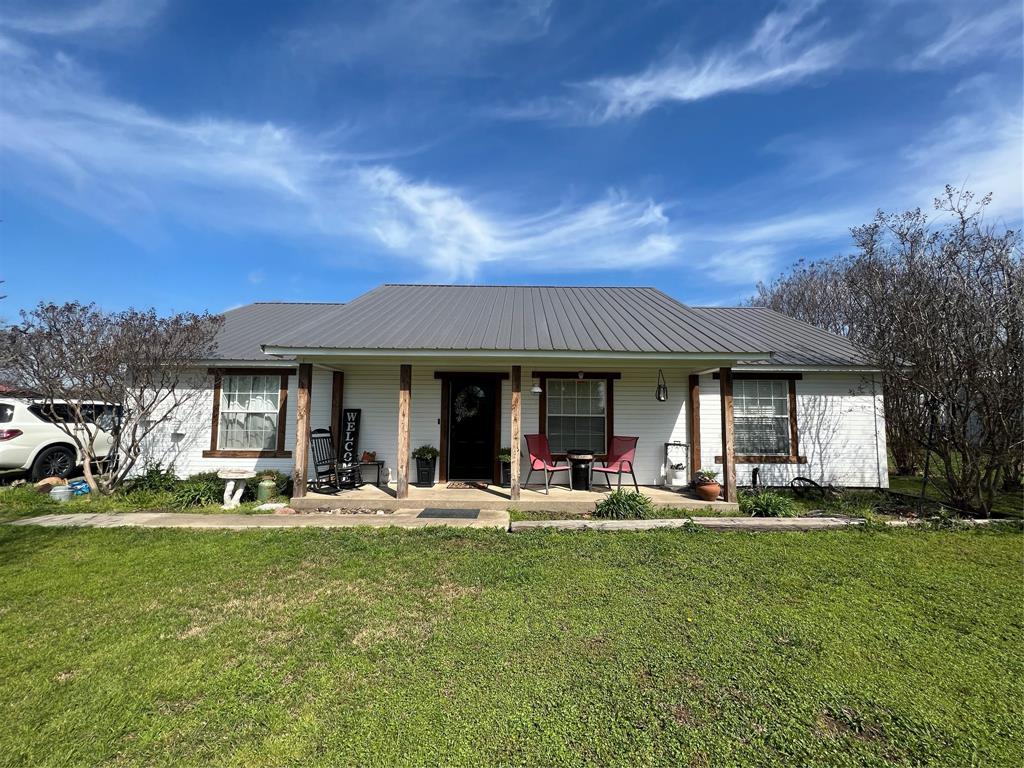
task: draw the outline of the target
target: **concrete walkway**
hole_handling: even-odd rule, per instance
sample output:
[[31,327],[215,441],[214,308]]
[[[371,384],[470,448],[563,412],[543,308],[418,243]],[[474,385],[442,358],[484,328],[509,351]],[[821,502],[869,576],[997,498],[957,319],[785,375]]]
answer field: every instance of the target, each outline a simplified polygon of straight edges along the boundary
[[514,532],[542,528],[551,528],[565,530],[641,531],[665,528],[682,528],[692,523],[706,529],[719,530],[764,531],[799,531],[843,528],[862,524],[864,520],[844,517],[785,518],[718,517],[695,517],[687,519],[612,520],[591,519],[515,521],[510,524],[510,531]]
[[34,525],[52,527],[94,527],[99,528],[122,527],[212,529],[244,530],[249,529],[275,529],[313,527],[322,528],[349,528],[361,526],[380,528],[391,526],[409,529],[442,526],[466,528],[486,528],[507,530],[509,525],[508,511],[481,510],[477,519],[447,518],[417,518],[422,509],[408,508],[384,515],[364,514],[317,514],[285,515],[197,514],[166,512],[57,514],[26,518],[15,521],[10,525]]

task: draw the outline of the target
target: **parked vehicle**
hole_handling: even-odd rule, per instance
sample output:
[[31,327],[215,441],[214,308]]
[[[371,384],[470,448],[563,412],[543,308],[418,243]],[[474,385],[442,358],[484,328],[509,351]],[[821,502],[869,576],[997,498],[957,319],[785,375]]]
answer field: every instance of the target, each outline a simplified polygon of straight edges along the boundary
[[[4,397],[0,400],[0,470],[27,470],[33,482],[49,476],[67,477],[82,464],[83,458],[72,439],[57,423],[73,423],[67,403],[57,402],[51,406],[28,399]],[[87,418],[101,427],[96,444],[96,457],[106,457],[114,441],[110,432],[119,413],[118,407],[99,403],[82,405]]]

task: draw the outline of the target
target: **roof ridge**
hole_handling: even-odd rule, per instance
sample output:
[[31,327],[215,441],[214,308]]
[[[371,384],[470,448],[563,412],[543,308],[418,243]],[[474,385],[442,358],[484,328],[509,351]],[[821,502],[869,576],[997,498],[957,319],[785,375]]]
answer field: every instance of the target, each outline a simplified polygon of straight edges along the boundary
[[635,289],[661,291],[653,286],[611,285],[571,285],[549,284],[493,284],[439,283],[384,283],[381,287],[415,287],[468,288],[545,288],[560,289],[564,288],[583,289],[611,289],[624,290]]

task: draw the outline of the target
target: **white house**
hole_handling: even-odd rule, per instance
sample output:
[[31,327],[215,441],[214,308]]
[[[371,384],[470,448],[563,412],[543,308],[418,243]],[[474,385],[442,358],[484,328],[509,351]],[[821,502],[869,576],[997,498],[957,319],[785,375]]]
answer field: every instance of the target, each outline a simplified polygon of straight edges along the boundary
[[[748,484],[756,466],[763,484],[781,485],[798,475],[843,486],[885,487],[887,479],[883,398],[876,370],[845,339],[763,308],[689,307],[652,288],[418,285],[383,285],[346,304],[256,303],[227,312],[215,355],[197,371],[198,398],[151,446],[153,456],[183,474],[228,467],[295,472],[297,497],[307,492],[309,430],[330,426],[338,436],[344,410],[359,410],[358,453],[371,450],[385,463],[384,476],[400,499],[408,492],[410,450],[425,443],[440,449],[436,481],[497,481],[501,446],[522,447],[513,475],[513,500],[529,469],[522,434],[545,433],[556,457],[568,448],[586,448],[603,455],[613,434],[639,437],[634,471],[642,486],[664,484],[668,442],[671,462],[721,471],[725,499],[734,499],[736,484]],[[659,382],[667,386],[667,398],[656,398]]]

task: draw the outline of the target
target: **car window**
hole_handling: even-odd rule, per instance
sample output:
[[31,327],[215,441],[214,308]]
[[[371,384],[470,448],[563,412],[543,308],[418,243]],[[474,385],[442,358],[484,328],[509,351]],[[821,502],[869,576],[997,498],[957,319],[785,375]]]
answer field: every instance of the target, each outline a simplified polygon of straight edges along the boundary
[[[115,421],[123,417],[123,407],[117,406],[85,403],[80,406],[83,421],[89,423],[97,423],[101,429],[109,431]],[[50,405],[38,403],[29,406],[28,410],[42,420],[51,423],[71,423],[75,421],[73,408],[65,403],[55,403]]]
[[13,420],[14,406],[9,404],[0,404],[0,423],[7,423]]

